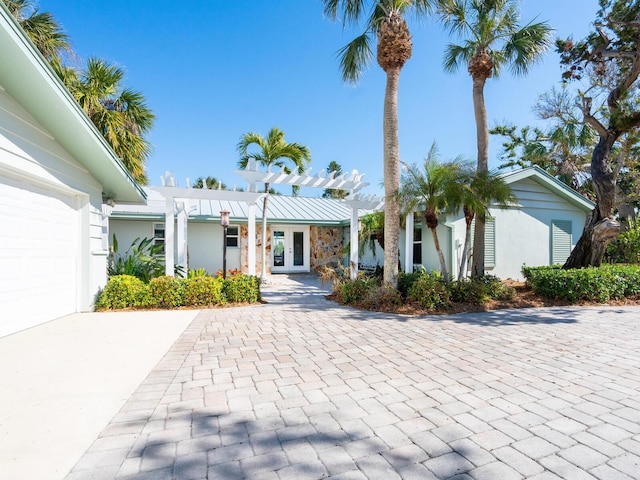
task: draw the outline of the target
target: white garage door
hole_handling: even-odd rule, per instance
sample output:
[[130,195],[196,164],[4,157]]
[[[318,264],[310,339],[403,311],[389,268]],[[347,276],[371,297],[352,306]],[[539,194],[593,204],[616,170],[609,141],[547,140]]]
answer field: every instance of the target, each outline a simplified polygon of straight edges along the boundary
[[76,197],[20,180],[0,175],[0,337],[75,312],[77,308],[77,269],[79,214],[76,204]]

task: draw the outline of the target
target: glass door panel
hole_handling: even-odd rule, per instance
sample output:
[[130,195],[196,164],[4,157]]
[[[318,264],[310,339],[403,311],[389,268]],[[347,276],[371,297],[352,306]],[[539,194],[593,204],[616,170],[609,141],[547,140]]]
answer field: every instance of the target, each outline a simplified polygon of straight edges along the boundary
[[299,231],[293,231],[293,266],[304,266],[304,233]]
[[273,231],[273,267],[285,267],[285,231]]

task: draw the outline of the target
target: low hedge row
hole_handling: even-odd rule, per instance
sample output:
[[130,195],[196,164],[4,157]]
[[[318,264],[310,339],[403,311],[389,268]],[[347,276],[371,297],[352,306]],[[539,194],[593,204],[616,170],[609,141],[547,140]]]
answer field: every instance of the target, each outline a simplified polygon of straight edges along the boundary
[[174,308],[184,306],[194,306],[205,307],[221,305],[228,303],[255,303],[261,299],[260,290],[260,279],[254,276],[244,275],[234,275],[224,279],[220,277],[200,276],[189,278],[166,276],[157,277],[152,279],[146,284],[137,278],[129,275],[119,275],[110,277],[108,283],[100,294],[96,303],[97,309],[148,308]]
[[381,286],[375,278],[361,278],[354,280],[342,280],[334,284],[334,290],[340,303],[360,306],[366,308],[376,309],[382,305],[398,305],[406,301],[413,303],[426,310],[446,310],[451,307],[453,303],[467,303],[482,304],[491,299],[502,300],[512,299],[515,292],[513,288],[502,283],[497,277],[487,276],[471,280],[467,279],[446,283],[441,275],[424,271],[410,273],[400,273],[398,280],[398,289]]
[[562,299],[570,302],[574,302],[582,300],[589,301],[605,302],[611,299],[618,299],[640,295],[640,265],[604,265],[599,267],[591,267],[579,269],[563,269],[559,266],[529,267],[523,267],[522,272],[534,292],[548,298],[555,299]]

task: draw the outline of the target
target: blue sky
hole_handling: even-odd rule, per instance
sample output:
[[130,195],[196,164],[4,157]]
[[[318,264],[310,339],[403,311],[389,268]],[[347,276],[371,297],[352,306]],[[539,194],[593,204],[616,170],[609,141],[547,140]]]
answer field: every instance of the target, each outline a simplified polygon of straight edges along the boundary
[[[356,87],[342,83],[335,53],[361,31],[343,30],[342,26],[323,17],[320,0],[287,0],[197,1],[187,4],[165,0],[133,2],[129,0],[102,2],[74,0],[39,0],[41,10],[50,11],[64,27],[80,60],[97,55],[125,69],[127,86],[144,93],[157,118],[149,138],[154,147],[147,168],[150,184],[159,184],[161,174],[170,169],[182,187],[186,178],[213,175],[230,185],[247,186],[235,173],[238,157],[236,146],[241,135],[252,130],[265,135],[273,125],[284,130],[287,141],[306,144],[311,149],[313,173],[325,168],[333,160],[341,164],[344,171],[359,170],[370,184],[365,193],[382,193],[382,115],[385,75],[373,62]],[[470,77],[465,69],[452,75],[442,71],[442,56],[449,38],[435,19],[409,21],[414,44],[413,55],[401,72],[399,98],[400,159],[409,163],[420,162],[435,140],[443,160],[462,155],[475,161],[476,148]],[[559,84],[558,55],[550,50],[525,78],[514,78],[506,70],[499,79],[488,80],[485,95],[490,127],[498,123],[538,124],[531,110],[538,96]],[[583,38],[595,17],[598,0],[521,0],[523,24],[535,18],[548,21],[560,37]],[[500,138],[490,137],[490,168],[499,166]],[[322,193],[319,189],[304,189],[300,194],[314,197]]]

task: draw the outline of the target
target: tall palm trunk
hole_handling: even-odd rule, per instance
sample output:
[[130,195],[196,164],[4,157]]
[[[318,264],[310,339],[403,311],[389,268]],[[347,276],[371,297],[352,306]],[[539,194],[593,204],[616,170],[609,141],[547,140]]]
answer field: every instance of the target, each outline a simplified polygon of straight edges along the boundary
[[261,280],[263,283],[267,281],[266,264],[267,260],[266,255],[267,233],[267,208],[269,195],[270,183],[266,181],[265,186],[265,192],[266,194],[263,200],[262,222],[261,241]]
[[[489,134],[486,109],[484,98],[484,86],[488,77],[485,75],[473,75],[473,101],[477,135],[477,172],[488,171],[488,156]],[[472,272],[472,277],[479,277],[484,275],[485,271],[484,261],[485,253],[485,246],[484,242],[485,234],[485,215],[479,214],[476,218],[474,234]]]
[[394,68],[386,71],[387,77],[384,103],[383,122],[384,179],[385,199],[384,244],[384,283],[396,287],[398,279],[399,240],[399,224],[400,220],[398,195],[400,179],[399,170],[398,110],[398,92],[400,68]]

